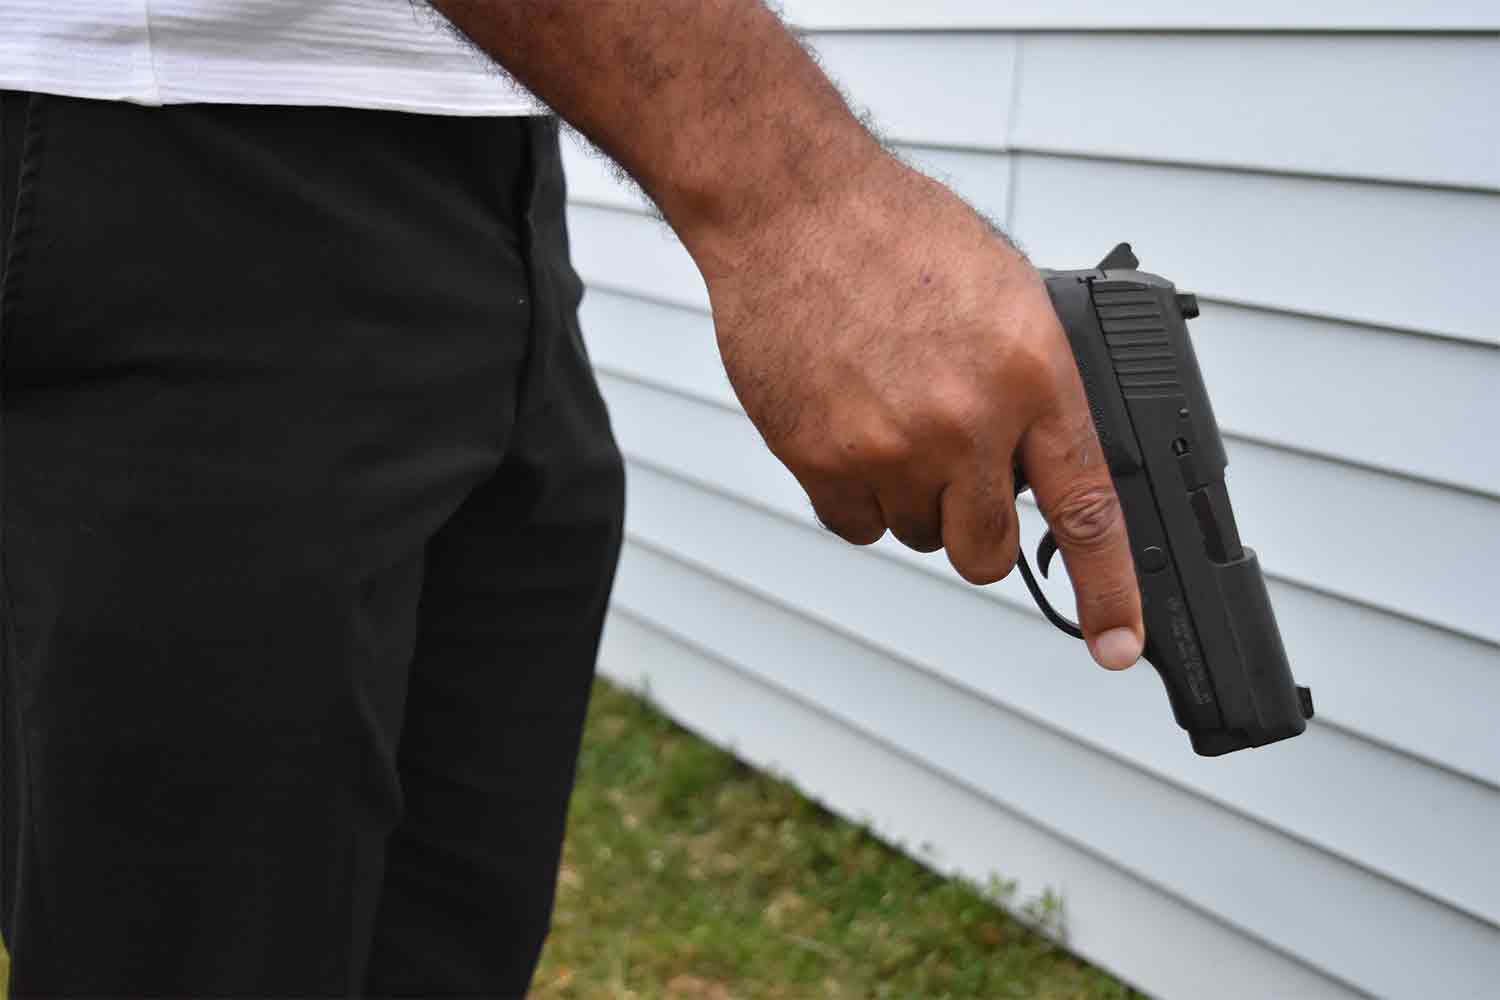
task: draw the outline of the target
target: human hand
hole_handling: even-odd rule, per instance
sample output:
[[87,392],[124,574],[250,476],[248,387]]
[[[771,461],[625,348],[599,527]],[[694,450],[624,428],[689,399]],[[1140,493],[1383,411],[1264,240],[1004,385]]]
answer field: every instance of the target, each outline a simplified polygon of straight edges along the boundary
[[872,544],[889,529],[903,544],[925,553],[944,547],[956,571],[972,584],[994,583],[1012,571],[1020,551],[1013,468],[1020,465],[1058,542],[1077,597],[1080,624],[1096,662],[1120,670],[1138,661],[1144,641],[1140,599],[1123,518],[1071,351],[1038,272],[976,213],[945,188],[881,153],[826,196],[801,203],[757,225],[755,232],[691,244],[709,287],[720,351],[735,391],[772,451],[800,481],[824,525],[853,544]]

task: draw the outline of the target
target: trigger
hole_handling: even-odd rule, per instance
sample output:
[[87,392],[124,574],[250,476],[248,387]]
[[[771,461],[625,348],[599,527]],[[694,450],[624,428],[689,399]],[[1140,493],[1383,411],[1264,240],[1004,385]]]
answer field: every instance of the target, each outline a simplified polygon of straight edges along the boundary
[[1059,549],[1054,534],[1049,529],[1039,542],[1036,554],[1039,571],[1044,578],[1048,576],[1050,562]]
[[[1065,618],[1053,608],[1037,582],[1028,563],[1023,548],[1018,553],[1018,565],[1026,586],[1037,605],[1049,622],[1065,633],[1079,639],[1084,637],[1077,623]],[[1045,578],[1052,556],[1057,552],[1057,543],[1050,529],[1045,534],[1038,546],[1037,555],[1040,570]],[[1029,489],[1023,471],[1017,465],[1014,475],[1015,491],[1017,496]]]

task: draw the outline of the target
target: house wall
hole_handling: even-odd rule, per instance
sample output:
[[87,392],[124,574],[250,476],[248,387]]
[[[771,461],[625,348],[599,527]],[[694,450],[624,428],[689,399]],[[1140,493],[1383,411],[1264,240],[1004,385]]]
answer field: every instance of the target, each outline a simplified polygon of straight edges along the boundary
[[[787,0],[786,16],[806,30],[828,68],[907,156],[1005,224],[1040,265],[1088,266],[1121,239],[1204,303],[1193,337],[1230,450],[1229,481],[1244,537],[1261,553],[1297,678],[1314,689],[1320,714],[1303,738],[1213,761],[1194,757],[1150,668],[1109,675],[1042,619],[1017,579],[975,590],[954,576],[941,553],[923,557],[889,541],[856,550],[817,528],[801,490],[768,453],[737,405],[716,357],[704,286],[677,241],[592,155],[569,150],[575,264],[588,283],[583,325],[630,469],[629,536],[601,662],[606,673],[649,691],[674,716],[948,872],[1018,879],[1022,899],[1050,889],[1064,897],[1069,947],[1155,995],[1182,996],[1493,996],[1500,966],[1500,450],[1500,324],[1494,316],[1500,248],[1500,7],[1491,2],[1204,2]],[[1040,515],[1023,503],[1023,540],[1041,537]]]

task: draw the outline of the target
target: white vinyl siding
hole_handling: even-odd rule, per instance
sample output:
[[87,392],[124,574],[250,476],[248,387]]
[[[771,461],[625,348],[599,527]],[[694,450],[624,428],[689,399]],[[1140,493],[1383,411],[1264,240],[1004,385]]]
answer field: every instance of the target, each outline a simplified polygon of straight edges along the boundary
[[[1229,482],[1245,539],[1261,553],[1297,679],[1313,687],[1320,714],[1303,738],[1213,761],[1194,757],[1150,668],[1111,676],[1043,620],[1016,579],[982,590],[963,585],[940,554],[923,557],[888,540],[862,551],[817,528],[806,500],[740,411],[717,360],[703,283],[674,237],[590,154],[568,151],[575,263],[588,285],[584,329],[630,468],[628,540],[601,663],[607,674],[649,690],[677,718],[950,872],[1020,878],[1023,897],[1051,888],[1065,896],[1069,946],[1157,996],[1483,996],[1500,980],[1500,867],[1491,863],[1500,814],[1500,454],[1500,328],[1492,310],[1500,252],[1500,114],[1500,9],[1489,3],[1186,4],[1020,3],[791,0],[785,12],[808,28],[826,66],[911,162],[946,181],[1015,234],[1039,265],[1085,267],[1120,240],[1205,303],[1192,331],[1230,451]],[[1035,507],[1022,503],[1023,538],[1034,545],[1043,528]]]

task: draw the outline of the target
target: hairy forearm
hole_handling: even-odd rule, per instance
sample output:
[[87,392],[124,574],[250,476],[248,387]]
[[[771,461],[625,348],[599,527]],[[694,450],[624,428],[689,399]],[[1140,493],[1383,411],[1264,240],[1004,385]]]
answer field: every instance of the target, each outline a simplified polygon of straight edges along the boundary
[[706,270],[726,265],[736,239],[763,227],[783,212],[803,210],[884,157],[876,141],[850,113],[838,91],[761,0],[434,0],[434,6],[508,71],[625,168],[649,194]]

